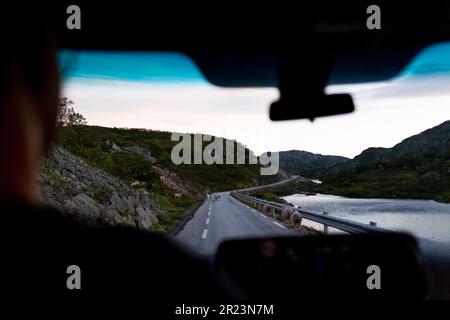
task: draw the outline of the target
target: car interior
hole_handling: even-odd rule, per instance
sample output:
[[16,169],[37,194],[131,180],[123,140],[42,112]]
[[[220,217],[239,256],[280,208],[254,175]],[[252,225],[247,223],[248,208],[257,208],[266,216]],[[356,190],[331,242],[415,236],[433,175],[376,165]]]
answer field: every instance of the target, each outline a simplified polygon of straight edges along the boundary
[[[186,124],[166,131],[184,130],[195,134],[204,128],[228,126],[229,138],[240,130],[240,121],[271,124],[276,129],[286,125],[299,135],[285,141],[307,141],[310,137],[295,128],[296,124],[312,127],[339,121],[345,117],[365,111],[358,106],[365,96],[347,89],[380,84],[388,89],[426,49],[450,41],[450,3],[444,1],[380,2],[375,6],[381,11],[381,27],[369,28],[369,18],[377,9],[367,9],[374,4],[364,1],[354,2],[207,2],[129,2],[118,4],[104,4],[81,1],[77,6],[81,13],[81,28],[69,29],[67,20],[76,9],[69,10],[70,3],[60,3],[52,8],[59,42],[60,66],[63,78],[79,66],[76,76],[114,82],[118,87],[110,92],[101,87],[102,83],[79,82],[67,95],[76,109],[89,99],[87,91],[103,97],[111,95],[111,111],[103,109],[103,114],[92,116],[94,103],[85,105],[89,125],[99,125],[96,134],[102,138],[102,152],[108,148],[108,157],[128,156],[155,162],[156,176],[147,176],[145,170],[124,172],[131,161],[118,166],[86,154],[98,146],[66,148],[83,159],[77,166],[100,164],[102,170],[114,172],[124,181],[139,192],[139,181],[162,181],[167,187],[179,183],[169,197],[180,204],[185,194],[198,192],[201,202],[190,209],[168,233],[183,246],[189,242],[186,251],[208,265],[232,290],[231,299],[276,302],[292,299],[315,299],[352,298],[372,300],[431,300],[450,299],[450,225],[443,222],[441,226],[443,240],[439,241],[403,228],[391,228],[388,223],[363,221],[333,214],[334,207],[317,209],[314,201],[304,203],[287,200],[282,204],[272,198],[262,199],[256,188],[276,181],[254,183],[249,178],[239,186],[226,182],[233,177],[234,172],[225,172],[226,178],[215,172],[181,171],[161,160],[165,145],[157,141],[164,133],[164,119],[159,127],[146,127],[157,132],[146,141],[156,141],[148,154],[128,141],[139,141],[141,133],[128,129],[134,140],[126,140],[125,133],[100,128],[117,113],[136,122],[111,127],[145,127],[143,119],[153,113],[157,117],[185,120]],[[147,95],[168,92],[152,109],[140,108],[141,115],[128,118],[126,106],[140,104],[132,98],[133,92],[143,94],[147,89],[139,82],[129,86],[131,94],[121,93],[120,81],[145,81],[145,77],[163,77],[166,70],[177,70],[167,88],[148,88]],[[189,96],[175,86],[191,77],[202,78],[202,84],[223,94],[223,101],[203,110],[193,105],[202,99],[202,95],[191,104],[186,101],[197,94],[194,83]],[[251,115],[251,108],[244,103],[234,105],[227,92],[238,92],[249,97],[258,94],[259,90],[271,90],[260,104],[260,117]],[[380,122],[393,127],[420,120],[407,106],[400,109],[398,118],[381,118]],[[289,233],[303,220],[319,224],[320,236]],[[450,139],[449,130],[441,158],[448,171],[440,185],[448,183]],[[256,216],[245,222],[233,217],[224,218],[233,207]],[[185,102],[181,117],[169,105],[179,96]],[[329,139],[351,128],[341,126],[337,131],[330,125],[323,137]],[[83,203],[86,210],[92,209],[87,199],[73,193],[70,205]],[[445,69],[445,53],[441,53],[428,68]],[[120,207],[123,195],[117,190],[118,197],[104,195],[110,206]],[[439,214],[445,219],[450,216],[448,200],[439,202]],[[422,88],[418,85],[407,90],[435,94],[433,85]],[[139,193],[135,211],[142,216],[147,212]],[[222,119],[209,123],[208,112],[224,114]],[[334,144],[351,145],[355,137],[349,135]],[[436,115],[436,124],[447,121],[448,112]],[[292,172],[287,179],[302,179],[303,172]],[[187,176],[197,183],[187,187],[181,181]],[[68,135],[65,144],[72,146],[79,141]],[[268,221],[280,230],[275,234],[264,224]],[[99,186],[95,195],[101,198],[103,190]],[[376,275],[381,269],[381,290]],[[133,174],[134,182],[121,178]],[[169,220],[158,213],[158,222]],[[450,89],[442,79],[441,90]],[[51,187],[64,180],[54,178]],[[208,191],[204,191],[200,179],[204,179]],[[167,258],[176,266],[178,258]],[[180,55],[190,66],[177,60]],[[357,211],[364,211],[366,207],[353,207]],[[159,67],[157,76],[149,74]],[[189,114],[197,118],[188,123]],[[387,198],[370,196],[376,191],[363,198]],[[380,136],[387,129],[379,127]],[[61,157],[71,158],[61,150]],[[425,195],[424,201],[436,199]],[[152,189],[151,195],[163,189]],[[379,110],[374,106],[368,113]],[[381,213],[389,215],[388,208]],[[361,123],[362,133],[366,123]]]

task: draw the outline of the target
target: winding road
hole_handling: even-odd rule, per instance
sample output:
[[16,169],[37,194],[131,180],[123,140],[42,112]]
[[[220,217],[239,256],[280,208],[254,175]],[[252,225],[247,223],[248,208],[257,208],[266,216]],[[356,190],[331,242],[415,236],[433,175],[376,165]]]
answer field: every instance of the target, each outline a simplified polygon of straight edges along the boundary
[[175,238],[193,249],[197,252],[203,255],[213,255],[221,241],[227,239],[234,238],[276,236],[299,235],[292,230],[288,229],[279,222],[271,218],[264,215],[258,211],[249,207],[230,196],[230,192],[224,192],[213,194],[220,196],[218,200],[207,200],[201,205],[192,218],[176,236]]

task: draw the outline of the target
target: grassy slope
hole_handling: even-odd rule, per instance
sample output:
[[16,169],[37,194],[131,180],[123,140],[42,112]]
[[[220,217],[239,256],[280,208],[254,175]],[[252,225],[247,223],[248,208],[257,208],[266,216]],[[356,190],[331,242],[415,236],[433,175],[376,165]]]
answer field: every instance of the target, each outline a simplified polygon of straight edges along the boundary
[[401,198],[432,199],[443,202],[450,202],[450,121],[446,121],[434,127],[403,140],[392,148],[369,148],[354,159],[347,162],[321,177],[323,184],[317,188],[321,192],[335,194],[352,197]]
[[[450,183],[447,171],[450,157],[443,158],[430,156],[426,157],[405,156],[395,160],[370,162],[361,165],[352,170],[345,170],[341,172],[323,177],[323,183],[315,188],[317,192],[333,194],[351,197],[378,198],[402,198],[425,199],[432,199],[443,202],[450,202]],[[438,174],[440,178],[432,178],[425,176],[429,172],[434,172]]]
[[[282,196],[305,192],[312,192],[330,194],[358,198],[392,198],[415,199],[431,199],[442,202],[450,202],[450,183],[447,171],[450,157],[436,157],[431,155],[427,157],[405,156],[395,160],[367,162],[356,167],[331,174],[325,174],[321,176],[322,184],[308,183],[298,181],[258,194],[262,198],[273,201]],[[434,172],[440,175],[438,179],[425,176],[429,172]]]

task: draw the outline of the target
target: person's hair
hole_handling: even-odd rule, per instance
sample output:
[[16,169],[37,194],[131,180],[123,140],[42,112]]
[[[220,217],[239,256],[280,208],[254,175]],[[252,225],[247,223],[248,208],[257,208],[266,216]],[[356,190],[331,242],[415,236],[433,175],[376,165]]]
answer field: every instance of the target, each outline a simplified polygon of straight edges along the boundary
[[53,11],[49,11],[43,8],[19,8],[15,6],[1,11],[0,16],[0,111],[2,115],[7,117],[13,111],[7,108],[14,108],[14,100],[21,91],[30,96],[33,102],[32,106],[40,118],[44,134],[44,145],[48,148],[54,135],[59,91],[59,78],[56,57],[57,50],[56,21]]

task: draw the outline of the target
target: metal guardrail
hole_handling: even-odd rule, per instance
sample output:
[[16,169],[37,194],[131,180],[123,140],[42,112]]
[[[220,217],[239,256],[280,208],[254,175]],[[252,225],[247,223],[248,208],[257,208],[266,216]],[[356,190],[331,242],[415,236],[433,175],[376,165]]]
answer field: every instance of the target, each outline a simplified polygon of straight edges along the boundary
[[265,185],[258,186],[249,188],[241,189],[237,189],[232,191],[232,192],[236,192],[246,194],[244,193],[252,192],[260,190],[268,189],[272,188],[285,184],[289,183],[301,178],[300,176],[295,175],[285,180],[280,181]]
[[324,214],[320,214],[306,211],[287,205],[273,202],[246,195],[235,191],[229,194],[238,200],[245,202],[258,204],[276,210],[282,211],[288,208],[300,214],[300,217],[309,220],[322,224],[326,226],[341,230],[351,234],[358,234],[372,232],[394,232],[392,231],[378,227],[373,224],[365,224]]

